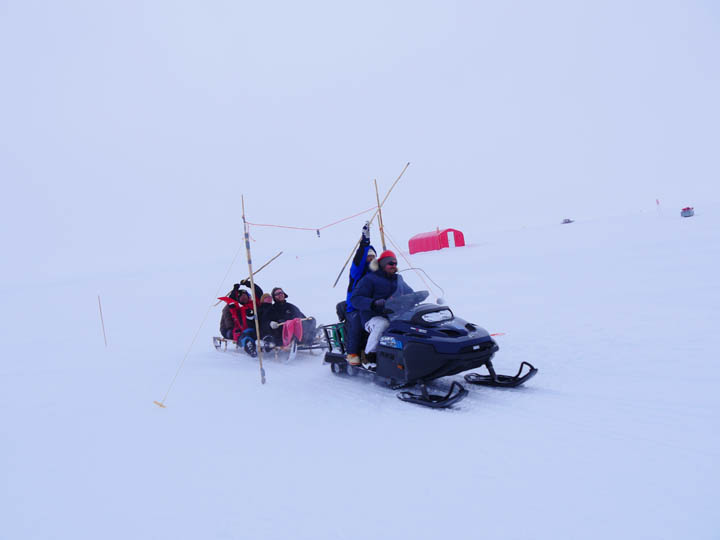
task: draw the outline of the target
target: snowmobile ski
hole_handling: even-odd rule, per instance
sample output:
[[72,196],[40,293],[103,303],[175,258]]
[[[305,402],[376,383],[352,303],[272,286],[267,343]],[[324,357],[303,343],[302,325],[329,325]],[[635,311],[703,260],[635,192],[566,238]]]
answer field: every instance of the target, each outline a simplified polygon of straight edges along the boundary
[[[471,384],[499,387],[517,387],[533,377],[539,371],[531,364],[524,361],[521,364],[517,374],[513,376],[498,374],[496,373],[491,361],[485,363],[489,373],[488,375],[484,375],[477,373],[469,373],[464,376],[465,381]],[[528,366],[528,371],[523,375],[521,375],[525,366]]]
[[404,391],[397,394],[398,398],[403,401],[433,408],[446,408],[457,403],[463,399],[468,395],[468,390],[463,387],[459,382],[453,381],[446,395],[432,394],[428,393],[425,383],[420,383],[421,394],[416,394],[408,391]]
[[298,348],[298,344],[296,339],[293,336],[291,343],[289,347],[289,354],[286,361],[288,363],[292,361],[296,358]]

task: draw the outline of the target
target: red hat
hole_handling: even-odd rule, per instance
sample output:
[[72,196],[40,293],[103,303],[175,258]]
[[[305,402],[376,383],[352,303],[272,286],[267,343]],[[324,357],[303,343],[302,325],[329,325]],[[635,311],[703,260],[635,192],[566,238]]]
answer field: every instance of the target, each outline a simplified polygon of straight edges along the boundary
[[378,260],[381,260],[387,257],[391,257],[396,259],[396,256],[393,251],[389,250],[386,250],[382,252],[378,258]]

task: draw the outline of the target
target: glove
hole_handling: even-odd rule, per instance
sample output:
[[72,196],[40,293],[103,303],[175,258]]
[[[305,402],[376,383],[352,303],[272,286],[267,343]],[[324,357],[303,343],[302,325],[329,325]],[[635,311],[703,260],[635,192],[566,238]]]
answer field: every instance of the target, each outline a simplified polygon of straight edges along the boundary
[[269,324],[270,328],[275,329],[276,329],[280,326],[278,322],[274,321],[271,321]]
[[384,299],[375,299],[371,304],[371,309],[376,312],[381,314],[384,313],[385,309],[385,304],[386,300]]
[[369,221],[367,222],[366,222],[362,229],[362,236],[364,240],[369,241],[370,239],[370,225]]
[[233,291],[235,291],[239,290],[241,284],[237,283],[233,285]]
[[252,286],[251,285],[251,283],[249,279],[245,279],[240,282],[240,285],[248,287]]

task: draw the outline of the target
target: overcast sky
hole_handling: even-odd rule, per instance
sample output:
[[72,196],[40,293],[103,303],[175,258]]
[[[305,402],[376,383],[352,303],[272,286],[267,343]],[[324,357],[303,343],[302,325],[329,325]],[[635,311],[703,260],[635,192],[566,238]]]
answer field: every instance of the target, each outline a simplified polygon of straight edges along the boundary
[[366,208],[374,202],[373,177],[386,190],[408,160],[413,163],[385,209],[395,237],[405,242],[410,235],[439,226],[496,229],[652,209],[656,197],[672,211],[716,198],[720,141],[720,9],[716,2],[688,1],[319,2],[143,1],[0,1],[0,159],[3,265],[8,276],[112,267],[130,259],[133,264],[202,258],[237,248],[240,233],[239,196],[245,194],[250,220],[315,227]]

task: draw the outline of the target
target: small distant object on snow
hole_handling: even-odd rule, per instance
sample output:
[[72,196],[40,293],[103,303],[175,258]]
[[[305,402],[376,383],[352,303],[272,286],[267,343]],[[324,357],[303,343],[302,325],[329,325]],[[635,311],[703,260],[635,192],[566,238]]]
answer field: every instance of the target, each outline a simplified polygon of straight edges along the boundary
[[690,217],[694,216],[694,208],[692,207],[686,207],[681,210],[681,217]]
[[561,224],[566,224],[573,223],[574,221],[574,220],[567,218],[566,218],[562,220]]

